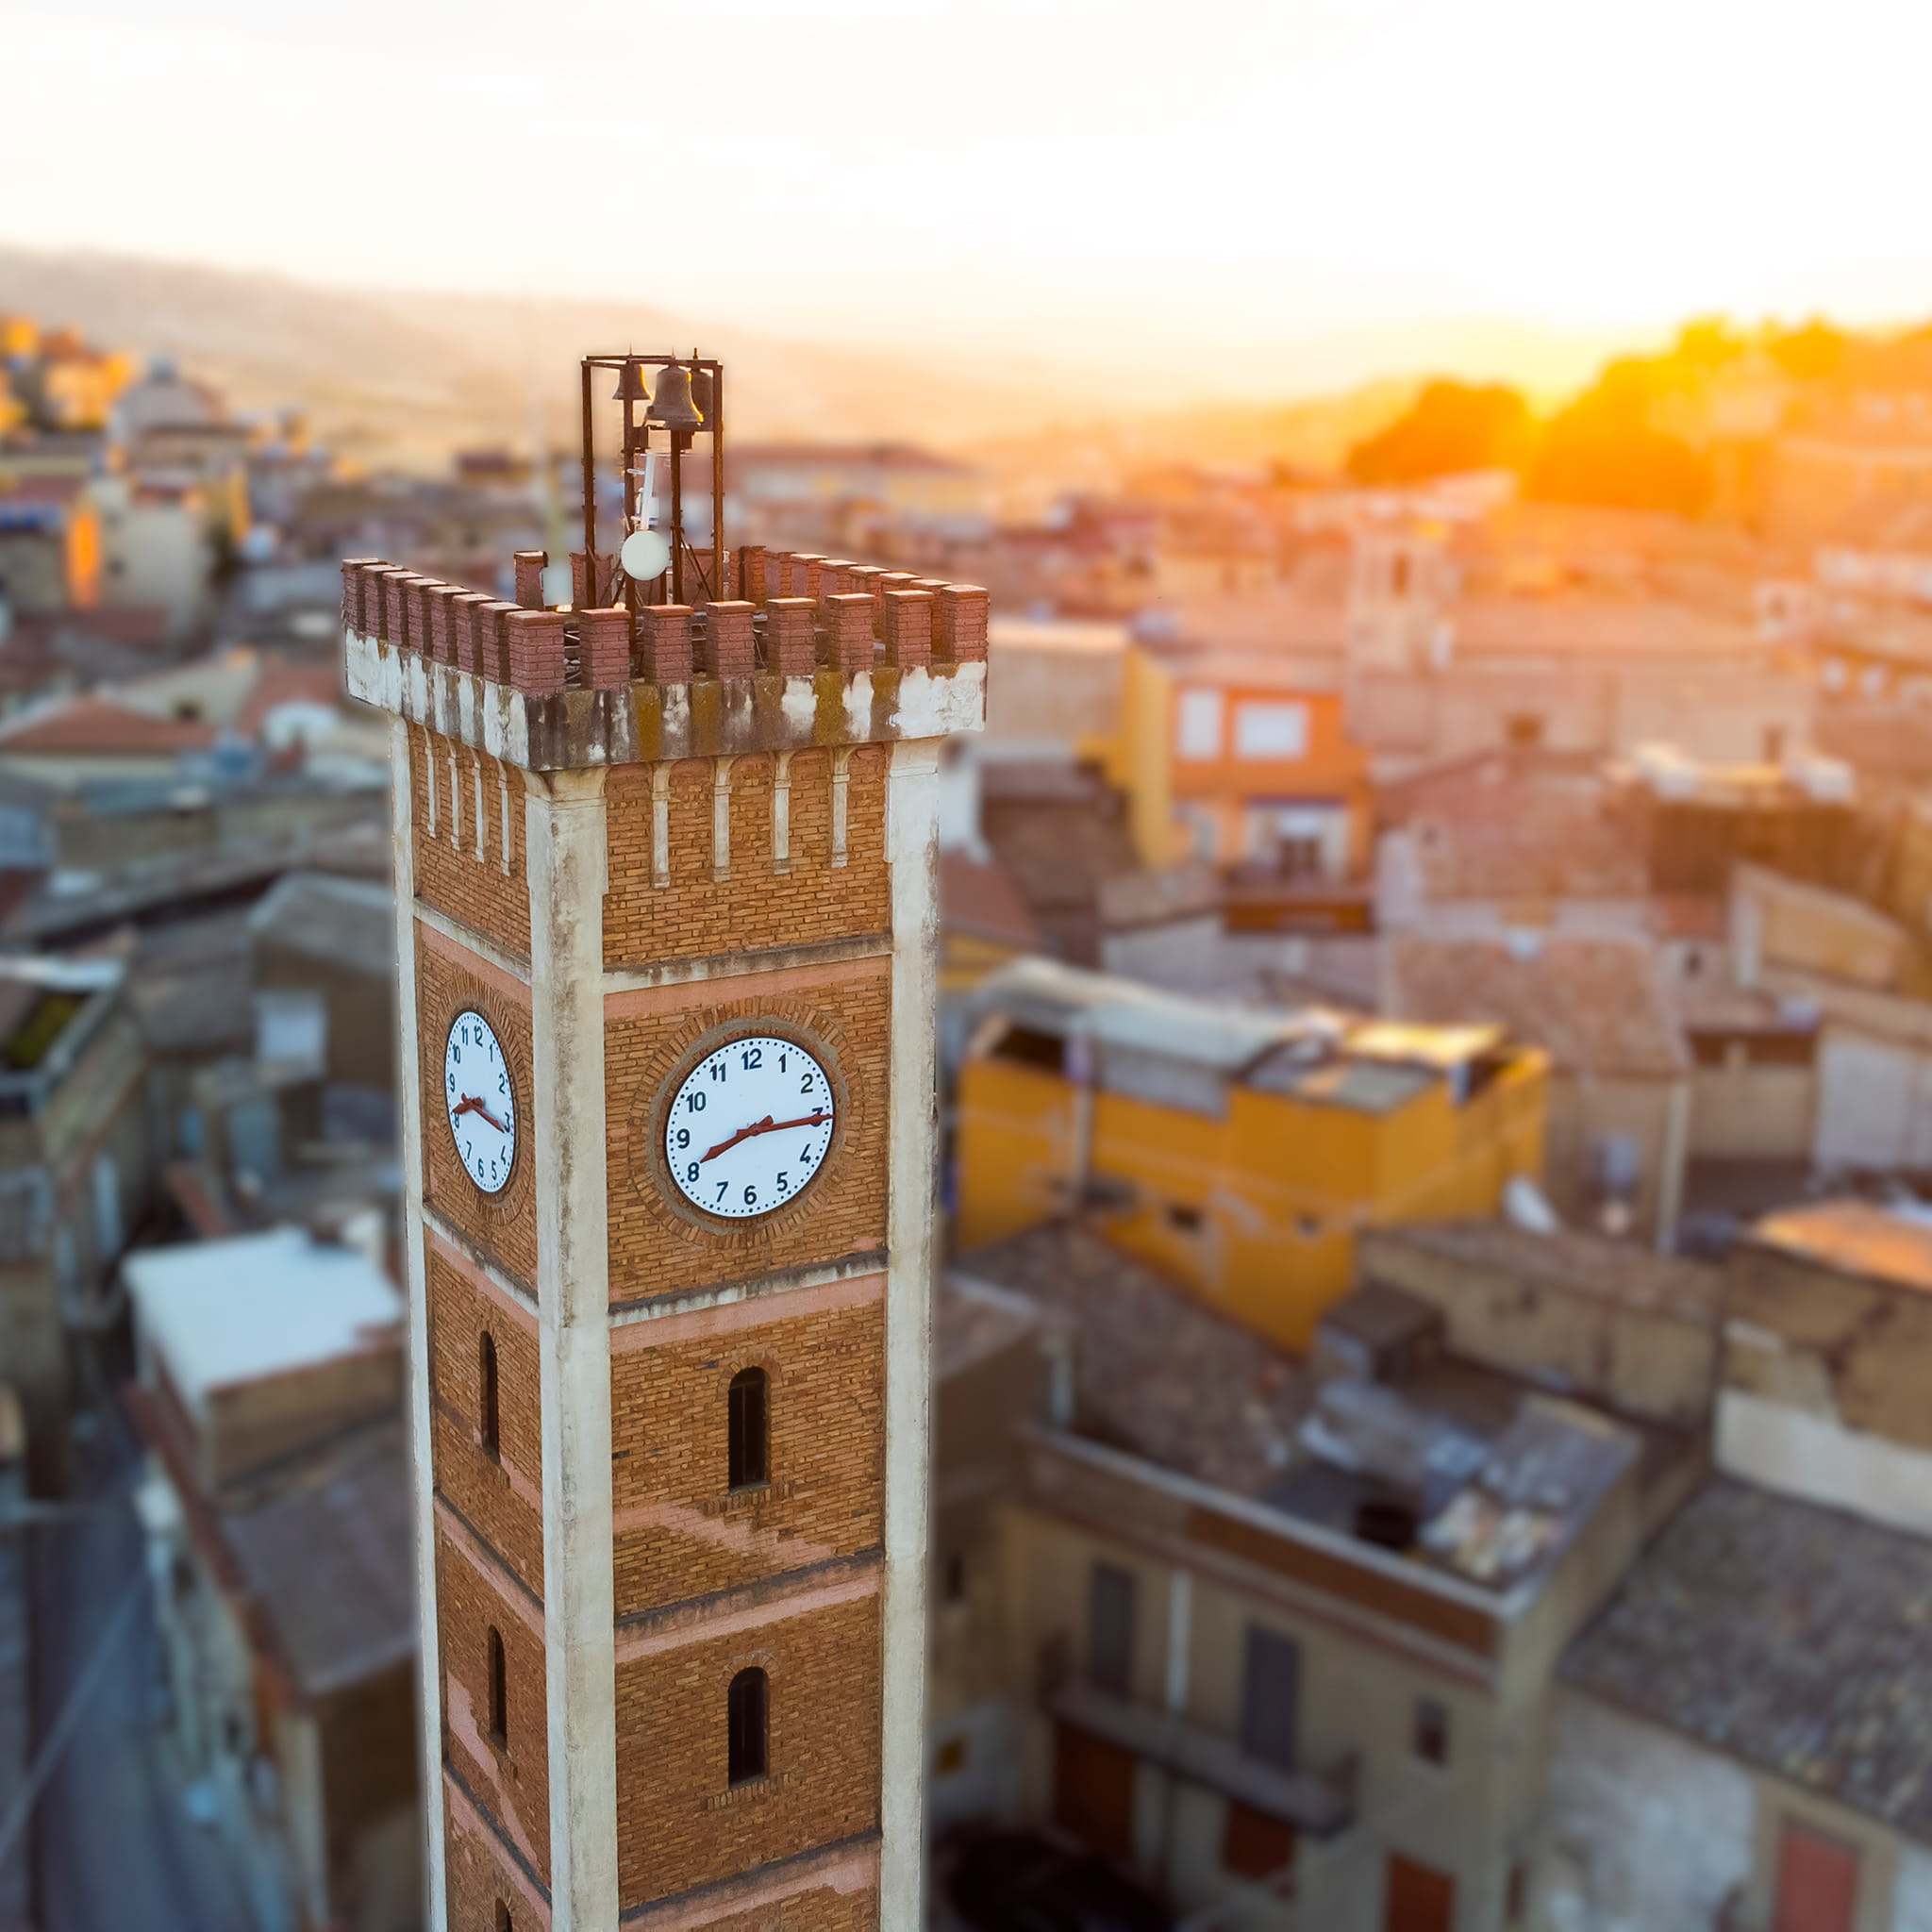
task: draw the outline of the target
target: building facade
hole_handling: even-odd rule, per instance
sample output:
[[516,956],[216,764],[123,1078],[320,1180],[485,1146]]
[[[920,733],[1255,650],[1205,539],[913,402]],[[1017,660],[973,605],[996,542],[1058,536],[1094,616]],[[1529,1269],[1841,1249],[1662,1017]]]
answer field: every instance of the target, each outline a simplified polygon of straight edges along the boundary
[[1023,960],[987,980],[972,1001],[976,1022],[958,1080],[956,1145],[960,1250],[1001,1241],[1076,1208],[1092,1214],[1108,1241],[1191,1290],[1205,1305],[1297,1352],[1307,1348],[1323,1310],[1349,1290],[1357,1234],[1377,1223],[1496,1212],[1512,1179],[1541,1180],[1548,1067],[1543,1056],[1495,1026],[1421,1026],[1350,1020],[1320,1008],[1267,1013],[1237,1010],[1041,960]]
[[[1177,1924],[1326,1932],[1528,1932],[1552,1846],[1544,1793],[1559,1654],[1707,1469],[1701,1434],[1679,1418],[1708,1407],[1709,1327],[1687,1350],[1675,1301],[1696,1271],[1578,1235],[1540,1255],[1530,1236],[1430,1284],[1440,1300],[1371,1281],[1325,1312],[1306,1362],[1237,1327],[1070,1220],[981,1252],[948,1278],[941,1299],[932,1792],[935,1814],[1054,1826],[1159,1896]],[[1555,1400],[1539,1383],[1479,1272],[1503,1279],[1512,1306],[1548,1293],[1539,1332],[1589,1355],[1613,1302],[1624,1356],[1662,1355],[1690,1396],[1668,1417],[1630,1413],[1588,1386]],[[1489,1223],[1415,1229],[1424,1261],[1447,1259],[1457,1235],[1484,1248]]]
[[1127,793],[1136,848],[1145,865],[1161,866],[1189,856],[1302,880],[1336,881],[1361,875],[1369,862],[1373,816],[1368,757],[1346,729],[1343,695],[1328,668],[1279,650],[1208,651],[1137,643],[1126,658],[1120,735],[1108,757],[1108,776]]
[[150,1191],[150,1133],[144,1096],[145,1055],[118,962],[47,959],[17,960],[0,978],[0,1357],[24,1409],[31,1481],[43,1495],[64,1491],[72,1469],[67,1415],[91,1341],[116,1319],[110,1285],[113,1268],[147,1208]]
[[440,1929],[789,1924],[838,1928],[921,1923],[929,1266],[933,1210],[936,856],[939,741],[983,718],[986,593],[748,549],[733,558],[733,600],[628,612],[540,608],[540,558],[518,558],[530,604],[514,607],[366,562],[344,567],[350,691],[391,713],[411,1386],[422,1591],[431,1923]]

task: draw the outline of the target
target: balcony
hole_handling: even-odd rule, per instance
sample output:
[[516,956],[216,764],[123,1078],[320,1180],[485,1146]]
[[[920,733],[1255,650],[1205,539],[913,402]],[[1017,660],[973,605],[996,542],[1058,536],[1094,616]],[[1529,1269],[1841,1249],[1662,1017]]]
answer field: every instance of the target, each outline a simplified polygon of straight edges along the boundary
[[1357,1759],[1354,1753],[1325,1770],[1303,1768],[1286,1772],[1245,1754],[1235,1741],[1174,1713],[1136,1703],[1076,1680],[1064,1684],[1045,1698],[1046,1711],[1056,1719],[1164,1770],[1175,1777],[1205,1787],[1321,1840],[1346,1829],[1355,1817]]

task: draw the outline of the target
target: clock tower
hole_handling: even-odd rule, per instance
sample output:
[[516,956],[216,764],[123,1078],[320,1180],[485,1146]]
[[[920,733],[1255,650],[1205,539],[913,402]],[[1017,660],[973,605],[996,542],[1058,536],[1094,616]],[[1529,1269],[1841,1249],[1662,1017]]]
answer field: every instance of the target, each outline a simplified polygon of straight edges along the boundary
[[[391,714],[412,1413],[419,1552],[430,1925],[455,1932],[696,1927],[910,1928],[921,1924],[929,1297],[934,1195],[937,757],[942,738],[983,720],[986,593],[814,557],[693,550],[627,491],[628,561],[675,551],[676,573],[628,582],[587,541],[571,585],[544,557],[520,556],[513,605],[368,559],[343,566],[349,690]],[[641,451],[625,400],[625,472]],[[722,413],[722,370],[700,396]]]

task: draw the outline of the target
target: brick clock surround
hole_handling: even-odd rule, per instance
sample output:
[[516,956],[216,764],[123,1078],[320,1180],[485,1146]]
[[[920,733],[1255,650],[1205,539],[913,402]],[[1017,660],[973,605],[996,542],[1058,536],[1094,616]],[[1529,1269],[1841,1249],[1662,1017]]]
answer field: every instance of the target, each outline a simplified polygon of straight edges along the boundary
[[[414,1458],[421,1588],[431,1927],[457,1932],[908,1927],[921,1924],[928,1353],[934,1143],[937,759],[941,739],[984,718],[986,593],[809,558],[743,550],[730,559],[730,600],[625,612],[509,606],[367,559],[343,566],[348,688],[391,715]],[[706,1211],[712,1174],[730,1172],[736,1219]],[[793,1123],[772,1095],[823,1069]],[[830,1126],[802,1186],[791,1141]],[[751,1089],[754,1035],[780,1062]],[[671,1183],[670,1154],[688,1163],[699,1201]],[[519,558],[518,580],[535,591],[542,559]]]

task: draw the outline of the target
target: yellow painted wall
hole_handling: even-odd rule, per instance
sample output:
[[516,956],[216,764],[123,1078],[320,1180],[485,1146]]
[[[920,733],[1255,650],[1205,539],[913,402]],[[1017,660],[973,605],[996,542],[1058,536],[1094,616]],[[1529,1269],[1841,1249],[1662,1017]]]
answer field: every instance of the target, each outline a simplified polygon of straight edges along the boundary
[[66,533],[65,564],[70,603],[76,608],[92,608],[100,602],[102,558],[101,531],[98,516],[90,507],[76,506],[68,519]]
[[974,1248],[1021,1232],[1067,1208],[1074,1155],[1074,1090],[1058,1074],[1002,1058],[970,1059],[962,1071],[955,1147],[961,1190],[958,1222],[959,1245]]
[[[1348,738],[1340,693],[1215,680],[1224,701],[1224,748],[1220,758],[1181,761],[1176,757],[1177,702],[1184,678],[1152,651],[1130,644],[1124,663],[1120,728],[1102,759],[1109,782],[1128,794],[1130,831],[1141,864],[1158,869],[1194,855],[1190,832],[1174,819],[1177,803],[1203,808],[1215,824],[1213,851],[1204,855],[1226,864],[1245,857],[1243,813],[1251,800],[1294,797],[1334,798],[1349,812],[1349,871],[1357,874],[1368,864],[1372,825],[1372,796],[1365,752]],[[1299,758],[1244,759],[1232,749],[1238,710],[1243,703],[1286,701],[1304,706],[1310,724],[1307,750]]]
[[[1208,1305],[1299,1352],[1307,1348],[1322,1312],[1351,1287],[1356,1231],[1370,1224],[1496,1212],[1506,1182],[1518,1173],[1541,1179],[1548,1071],[1542,1056],[1527,1051],[1459,1109],[1441,1082],[1381,1115],[1231,1087],[1224,1121],[1103,1091],[1092,1094],[1091,1175],[1129,1188],[1130,1205],[1100,1210],[1095,1224],[1108,1239],[1193,1291]],[[1068,1208],[1076,1159],[1076,1090],[1057,1074],[995,1058],[971,1059],[961,1073],[957,1146],[959,1168],[958,1240],[964,1249],[1007,1238]]]
[[1161,868],[1188,856],[1186,839],[1174,824],[1173,809],[1173,728],[1174,680],[1162,665],[1145,650],[1129,645],[1124,666],[1120,736],[1105,764],[1109,782],[1127,794],[1129,829],[1140,859],[1148,868]]

